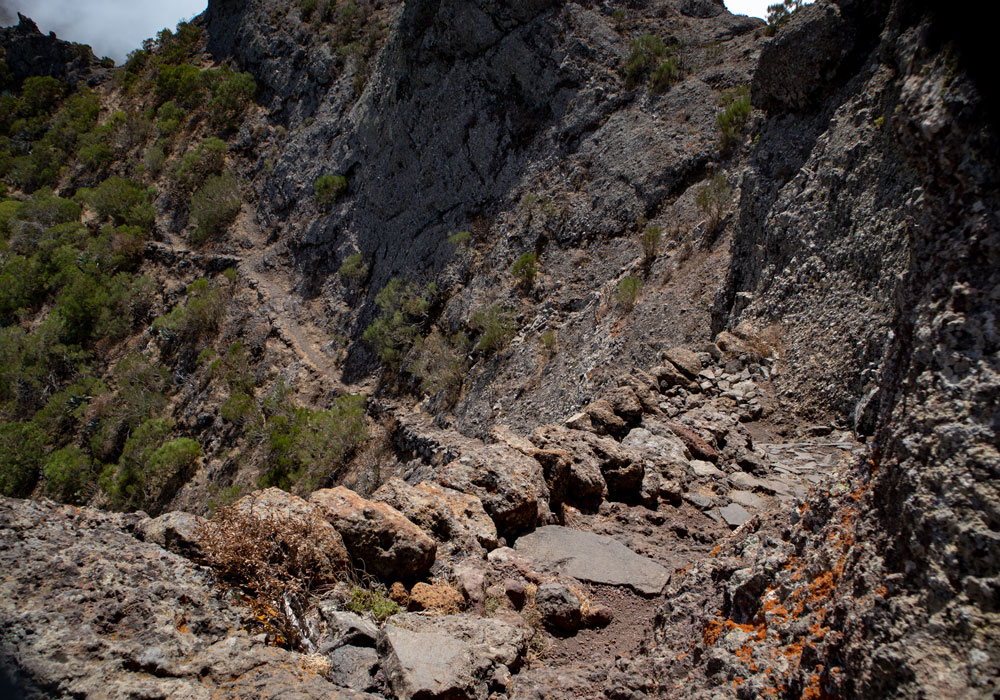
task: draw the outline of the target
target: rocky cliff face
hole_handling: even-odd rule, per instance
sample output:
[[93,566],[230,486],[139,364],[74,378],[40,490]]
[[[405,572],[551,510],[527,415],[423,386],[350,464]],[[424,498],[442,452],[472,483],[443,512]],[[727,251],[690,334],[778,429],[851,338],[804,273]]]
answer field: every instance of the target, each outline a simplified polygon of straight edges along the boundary
[[[344,391],[376,391],[367,420],[380,437],[333,475],[305,500],[273,488],[247,497],[211,524],[185,513],[117,515],[36,501],[0,500],[0,557],[5,569],[0,660],[27,697],[271,697],[280,693],[408,698],[597,697],[993,697],[998,688],[998,340],[994,320],[1000,290],[995,105],[976,45],[928,3],[821,1],[795,12],[773,37],[709,0],[630,3],[626,9],[588,2],[365,2],[294,8],[269,0],[214,0],[198,23],[206,29],[200,66],[229,61],[258,81],[257,103],[229,135],[227,161],[244,182],[244,206],[227,234],[200,251],[187,239],[178,186],[165,183],[143,268],[161,280],[163,312],[180,297],[176,278],[233,267],[230,307],[207,343],[223,352],[221,371],[174,359],[169,411],[206,452],[177,493],[156,503],[202,513],[219,480],[246,488],[276,463],[273,444],[296,414],[276,406],[276,384],[314,408],[328,408]],[[483,333],[469,322],[476,310],[503,308],[513,329],[506,345],[458,353],[460,381],[453,394],[418,384],[414,349],[390,372],[360,336],[378,312],[375,295],[395,277],[438,286],[413,322],[421,334]],[[662,93],[623,75],[638,37],[657,35],[678,60],[679,73]],[[745,84],[755,111],[723,148],[716,117]],[[227,418],[241,373],[255,378],[246,400],[260,399],[260,417]],[[344,176],[347,190],[328,204],[317,202],[312,183],[325,174]],[[715,216],[697,202],[717,172],[731,189]],[[524,252],[538,255],[538,276],[527,285],[509,271]],[[121,345],[165,359],[149,332]],[[639,241],[648,223],[666,232],[650,256]],[[311,571],[278,585],[264,562],[282,571]],[[138,99],[104,83],[102,100]],[[626,303],[619,284],[641,280],[641,290]],[[240,594],[235,606],[221,598],[217,582]],[[357,253],[361,274],[337,273]],[[365,577],[337,582],[346,563]],[[59,184],[68,195],[78,182],[71,173]],[[193,148],[204,121],[183,136]],[[245,340],[248,358],[225,348]],[[312,549],[293,536],[308,529]]]

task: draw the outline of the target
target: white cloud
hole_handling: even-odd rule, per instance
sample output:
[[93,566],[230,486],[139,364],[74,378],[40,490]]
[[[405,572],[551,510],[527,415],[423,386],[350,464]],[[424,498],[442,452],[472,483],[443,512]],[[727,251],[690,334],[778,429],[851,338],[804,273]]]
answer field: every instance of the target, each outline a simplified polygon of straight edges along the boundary
[[762,18],[766,18],[768,5],[773,4],[781,0],[725,0],[725,4],[728,10],[733,14],[753,16]]
[[0,0],[0,16],[6,11],[16,19],[16,11],[34,19],[42,32],[54,31],[60,39],[91,45],[97,56],[110,56],[119,64],[128,52],[139,47],[144,39],[151,37],[164,27],[174,29],[178,21],[190,19],[205,10],[208,0]]

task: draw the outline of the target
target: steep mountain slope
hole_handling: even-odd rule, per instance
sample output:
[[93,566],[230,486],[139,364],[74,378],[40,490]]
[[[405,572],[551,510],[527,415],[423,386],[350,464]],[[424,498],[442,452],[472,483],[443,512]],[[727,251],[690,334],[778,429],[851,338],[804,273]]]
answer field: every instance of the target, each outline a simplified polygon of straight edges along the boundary
[[[0,483],[4,494],[167,515],[154,519],[3,498],[4,560],[16,573],[4,580],[2,662],[31,696],[270,696],[289,687],[306,698],[368,691],[384,697],[990,697],[997,692],[997,336],[997,148],[990,91],[975,43],[923,3],[825,1],[797,10],[772,38],[759,21],[732,16],[712,0],[636,2],[620,7],[588,2],[301,2],[213,0],[203,17],[149,43],[112,76],[89,72],[92,91],[15,73],[2,105],[2,276]],[[392,597],[414,611],[378,627],[350,616],[344,608],[383,617]],[[56,615],[24,576],[59,588],[69,612]],[[59,55],[26,21],[2,36]],[[123,553],[112,604],[98,601],[113,550]],[[247,607],[228,607],[202,563]],[[364,576],[334,585],[347,561]],[[35,74],[71,76],[55,67],[47,58]],[[76,626],[95,641],[76,644]]]

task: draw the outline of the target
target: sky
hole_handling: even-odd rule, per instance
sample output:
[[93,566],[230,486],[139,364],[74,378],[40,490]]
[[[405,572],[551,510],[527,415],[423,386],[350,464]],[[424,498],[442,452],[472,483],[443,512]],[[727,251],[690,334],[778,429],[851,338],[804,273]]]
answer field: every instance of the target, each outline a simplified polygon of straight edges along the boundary
[[[53,31],[62,39],[91,45],[98,57],[109,56],[120,64],[131,50],[139,47],[144,39],[151,37],[164,27],[174,28],[179,21],[190,19],[205,10],[208,0],[0,0],[0,24],[15,24],[17,11],[32,18],[43,32]],[[766,17],[766,6],[778,0],[724,0],[732,13]]]
[[131,50],[139,48],[143,40],[153,36],[164,27],[174,29],[179,21],[190,19],[205,10],[208,0],[0,0],[0,17],[4,24],[16,23],[17,11],[32,18],[43,32],[54,31],[60,39],[90,44],[98,57],[109,56],[120,64]]

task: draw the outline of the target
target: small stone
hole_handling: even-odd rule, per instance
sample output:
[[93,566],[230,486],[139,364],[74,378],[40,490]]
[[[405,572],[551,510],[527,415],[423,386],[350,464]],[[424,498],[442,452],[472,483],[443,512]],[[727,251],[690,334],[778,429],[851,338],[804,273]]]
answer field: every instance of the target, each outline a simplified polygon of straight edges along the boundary
[[566,586],[558,583],[548,582],[540,585],[535,596],[535,601],[544,623],[550,630],[564,633],[573,634],[579,629],[582,617],[579,598]]
[[420,582],[414,585],[410,593],[407,609],[413,611],[432,611],[444,613],[455,613],[460,611],[464,600],[462,595],[456,589],[446,585],[433,585]]
[[389,598],[401,606],[407,606],[409,600],[409,596],[403,583],[399,582],[394,582],[390,588],[389,593]]
[[608,625],[614,618],[614,614],[610,607],[600,604],[589,607],[584,613],[582,620],[583,625],[587,627],[603,627]]

